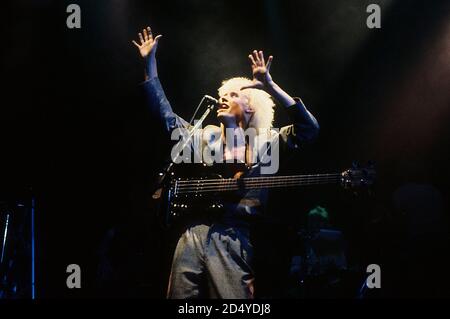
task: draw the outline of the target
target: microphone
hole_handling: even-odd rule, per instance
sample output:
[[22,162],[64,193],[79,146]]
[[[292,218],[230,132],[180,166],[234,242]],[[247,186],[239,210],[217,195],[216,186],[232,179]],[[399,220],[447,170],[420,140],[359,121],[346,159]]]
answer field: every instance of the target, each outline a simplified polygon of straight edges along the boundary
[[216,99],[208,95],[205,95],[204,98],[207,102],[215,104],[213,105],[216,106],[219,104],[219,101]]
[[[207,109],[209,110],[208,113],[214,108],[218,106],[219,102],[218,100],[208,95],[204,95],[196,109],[189,123],[191,126],[201,106],[204,102],[205,100],[208,105]],[[206,112],[205,114],[207,114]]]

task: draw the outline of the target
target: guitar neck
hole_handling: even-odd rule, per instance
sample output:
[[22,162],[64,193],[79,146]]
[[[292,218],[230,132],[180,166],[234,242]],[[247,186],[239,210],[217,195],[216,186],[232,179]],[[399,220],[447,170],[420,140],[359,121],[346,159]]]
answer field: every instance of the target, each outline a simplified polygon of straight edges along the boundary
[[328,184],[335,184],[341,182],[341,173],[332,173],[330,174],[319,174],[303,175],[281,176],[259,177],[250,177],[238,179],[214,179],[192,180],[179,180],[175,182],[175,193],[180,194],[229,191],[269,188],[279,188],[299,186],[304,186]]
[[[292,186],[305,186],[325,184],[333,184],[339,182],[341,177],[339,173],[334,174],[320,174],[304,175],[282,176],[262,177],[248,178],[244,178],[242,182],[245,189],[273,188],[278,188]],[[240,182],[238,180],[238,185]]]

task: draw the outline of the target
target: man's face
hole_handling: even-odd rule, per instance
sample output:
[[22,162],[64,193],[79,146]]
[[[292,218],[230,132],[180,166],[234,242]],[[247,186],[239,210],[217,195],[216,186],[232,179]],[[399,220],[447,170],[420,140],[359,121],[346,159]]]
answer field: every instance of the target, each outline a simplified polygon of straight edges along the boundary
[[253,112],[248,104],[248,100],[247,96],[240,91],[231,90],[223,93],[219,98],[219,103],[217,113],[217,117],[221,123],[223,123],[226,127],[234,124],[239,125],[241,122],[245,126],[248,121],[250,116]]

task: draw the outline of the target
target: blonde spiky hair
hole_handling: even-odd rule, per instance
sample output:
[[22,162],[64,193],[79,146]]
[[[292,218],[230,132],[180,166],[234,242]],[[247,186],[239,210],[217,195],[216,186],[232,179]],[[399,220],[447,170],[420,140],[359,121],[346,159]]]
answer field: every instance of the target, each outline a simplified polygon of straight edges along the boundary
[[262,128],[266,129],[272,127],[274,116],[274,103],[270,95],[266,92],[262,90],[252,88],[248,89],[240,90],[242,87],[250,85],[253,83],[250,79],[243,77],[235,77],[227,80],[223,81],[221,86],[218,90],[219,96],[231,91],[243,93],[249,100],[249,104],[255,111],[250,121],[248,126],[258,129]]

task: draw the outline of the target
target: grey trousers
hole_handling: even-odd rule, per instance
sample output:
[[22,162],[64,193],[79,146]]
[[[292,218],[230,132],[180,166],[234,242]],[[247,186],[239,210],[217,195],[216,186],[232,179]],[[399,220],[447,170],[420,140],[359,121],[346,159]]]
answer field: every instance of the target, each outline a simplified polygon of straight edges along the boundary
[[252,267],[253,248],[249,239],[249,231],[247,227],[231,226],[220,224],[197,224],[188,228],[183,234],[179,240],[174,254],[169,282],[167,297],[175,299],[200,298],[245,299],[254,298],[254,273]]

